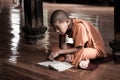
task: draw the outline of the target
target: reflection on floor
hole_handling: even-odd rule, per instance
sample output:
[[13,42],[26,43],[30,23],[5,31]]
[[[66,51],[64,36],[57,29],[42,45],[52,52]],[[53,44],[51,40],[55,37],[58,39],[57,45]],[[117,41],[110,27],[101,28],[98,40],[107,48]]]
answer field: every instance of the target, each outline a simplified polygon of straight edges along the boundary
[[[113,40],[113,29],[114,25],[113,21],[114,19],[113,15],[114,15],[113,11],[113,7],[103,7],[82,5],[66,4],[54,4],[44,3],[44,23],[47,27],[48,25],[48,30],[45,35],[45,38],[38,41],[39,42],[35,45],[31,45],[26,43],[26,41],[23,36],[23,31],[22,33],[21,26],[22,28],[24,24],[23,13],[23,9],[15,9],[13,4],[12,4],[11,0],[3,0],[4,2],[1,0],[0,4],[3,3],[0,6],[0,53],[0,80],[119,80],[120,76],[119,77],[120,71],[120,65],[118,64],[114,64],[112,60],[108,58],[107,62],[101,63],[99,65],[96,70],[92,71],[85,70],[79,69],[75,69],[73,68],[63,72],[57,72],[40,66],[36,65],[36,63],[44,61],[46,61],[48,54],[48,50],[50,46],[55,44],[58,43],[58,36],[50,26],[48,22],[49,22],[49,18],[52,11],[56,9],[63,9],[65,10],[73,16],[82,17],[86,19],[86,18],[93,22],[93,23],[100,31],[101,32],[104,39],[107,51],[107,52],[111,54],[111,50],[108,44],[109,40]],[[74,9],[71,8],[74,6]]]

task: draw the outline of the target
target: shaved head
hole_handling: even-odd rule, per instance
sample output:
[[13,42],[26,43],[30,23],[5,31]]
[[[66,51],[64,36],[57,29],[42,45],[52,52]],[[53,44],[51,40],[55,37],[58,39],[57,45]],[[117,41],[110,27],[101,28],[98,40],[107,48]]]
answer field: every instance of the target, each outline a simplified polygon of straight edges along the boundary
[[50,24],[53,26],[56,22],[60,22],[60,23],[65,21],[65,20],[69,19],[69,17],[67,13],[65,11],[61,10],[55,10],[52,14],[50,20]]

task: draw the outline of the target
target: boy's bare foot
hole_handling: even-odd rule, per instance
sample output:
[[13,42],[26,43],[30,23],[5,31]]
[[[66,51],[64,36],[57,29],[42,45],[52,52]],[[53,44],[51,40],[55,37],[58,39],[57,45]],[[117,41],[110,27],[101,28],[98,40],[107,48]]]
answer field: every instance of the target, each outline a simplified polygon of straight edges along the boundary
[[87,60],[81,60],[79,64],[79,67],[83,69],[87,69],[87,67],[88,67],[90,62],[89,59],[85,59]]

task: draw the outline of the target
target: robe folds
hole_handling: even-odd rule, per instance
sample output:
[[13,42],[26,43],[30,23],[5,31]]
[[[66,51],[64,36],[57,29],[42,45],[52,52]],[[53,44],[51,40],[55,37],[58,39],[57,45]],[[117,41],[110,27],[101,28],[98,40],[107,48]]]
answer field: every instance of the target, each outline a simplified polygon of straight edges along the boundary
[[78,19],[74,19],[72,20],[73,22],[72,32],[72,36],[74,43],[74,47],[77,47],[82,46],[82,48],[78,51],[70,56],[73,58],[74,56],[73,62],[72,60],[72,64],[74,64],[76,68],[78,66],[79,62],[83,59],[84,53],[84,49],[87,48],[88,48],[87,51],[90,55],[91,53],[92,52],[88,50],[92,48],[98,51],[97,56],[98,57],[106,57],[106,54],[104,42],[102,37],[100,33],[95,27],[96,26],[94,26],[90,23],[86,21]]

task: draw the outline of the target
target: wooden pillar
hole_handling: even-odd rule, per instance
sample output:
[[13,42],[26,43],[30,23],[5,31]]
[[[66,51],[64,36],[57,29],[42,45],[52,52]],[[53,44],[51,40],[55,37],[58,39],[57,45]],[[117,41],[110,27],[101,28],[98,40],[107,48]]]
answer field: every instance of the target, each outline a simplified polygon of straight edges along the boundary
[[115,62],[120,63],[120,9],[119,11],[120,4],[120,0],[114,0],[114,5],[115,3],[114,8],[114,40],[110,41],[110,46],[113,50],[114,60]]
[[115,14],[114,19],[115,27],[114,28],[115,36],[115,40],[119,40],[120,42],[120,37],[117,36],[120,35],[120,8],[119,10],[120,4],[120,0],[113,0],[115,1],[114,14]]
[[23,32],[26,34],[24,35],[27,40],[30,41],[35,42],[40,39],[44,37],[44,34],[47,29],[43,24],[43,5],[42,0],[24,0],[24,12],[25,22],[25,26],[23,28]]

